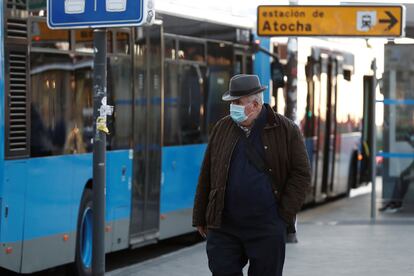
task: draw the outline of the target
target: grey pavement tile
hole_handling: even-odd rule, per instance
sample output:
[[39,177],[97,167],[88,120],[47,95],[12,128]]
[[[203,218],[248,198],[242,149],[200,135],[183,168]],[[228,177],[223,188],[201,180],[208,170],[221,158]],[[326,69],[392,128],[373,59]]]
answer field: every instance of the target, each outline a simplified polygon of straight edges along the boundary
[[[369,194],[354,198],[342,200],[303,212],[299,216],[298,236],[299,244],[289,244],[287,248],[284,275],[289,276],[406,276],[414,276],[414,212],[408,212],[394,216],[379,215],[380,224],[371,225],[369,219]],[[157,276],[161,275],[176,276],[206,276],[211,275],[208,269],[207,259],[205,251],[205,243],[201,243],[194,246],[187,248],[129,267],[120,269],[106,274],[112,276]]]

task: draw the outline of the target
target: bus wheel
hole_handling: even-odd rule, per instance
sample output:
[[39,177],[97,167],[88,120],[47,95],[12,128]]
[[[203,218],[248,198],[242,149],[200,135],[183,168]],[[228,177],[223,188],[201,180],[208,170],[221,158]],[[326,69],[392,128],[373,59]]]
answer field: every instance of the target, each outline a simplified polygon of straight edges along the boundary
[[85,189],[82,198],[79,211],[78,218],[77,228],[76,251],[75,261],[74,268],[76,275],[81,276],[92,276],[92,232],[93,234],[92,225],[93,218],[92,211],[92,191],[89,189]]

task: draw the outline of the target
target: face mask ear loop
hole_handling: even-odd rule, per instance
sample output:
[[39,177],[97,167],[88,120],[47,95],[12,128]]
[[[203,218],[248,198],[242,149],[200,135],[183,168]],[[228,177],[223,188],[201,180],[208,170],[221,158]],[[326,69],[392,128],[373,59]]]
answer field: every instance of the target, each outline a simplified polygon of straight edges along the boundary
[[[247,119],[245,120],[248,120],[253,113],[254,115],[254,111],[253,111],[248,114],[246,114]],[[252,101],[250,104],[249,102],[249,104],[245,106],[245,108],[249,105],[253,103]]]

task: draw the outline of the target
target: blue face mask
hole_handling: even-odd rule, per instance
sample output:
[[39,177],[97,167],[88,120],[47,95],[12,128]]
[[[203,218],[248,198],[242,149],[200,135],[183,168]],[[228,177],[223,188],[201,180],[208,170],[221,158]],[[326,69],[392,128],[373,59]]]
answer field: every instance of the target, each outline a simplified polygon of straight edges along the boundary
[[233,120],[237,123],[240,123],[246,121],[248,118],[245,113],[245,106],[240,105],[230,104],[230,115]]

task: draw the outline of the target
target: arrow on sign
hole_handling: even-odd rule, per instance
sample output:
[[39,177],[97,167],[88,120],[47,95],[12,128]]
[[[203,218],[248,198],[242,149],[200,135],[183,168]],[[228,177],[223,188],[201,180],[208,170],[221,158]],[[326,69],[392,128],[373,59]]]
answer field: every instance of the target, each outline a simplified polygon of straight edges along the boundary
[[391,12],[388,11],[384,12],[388,15],[389,19],[380,19],[379,22],[382,23],[387,23],[389,24],[387,28],[386,29],[387,31],[391,30],[392,27],[398,23],[398,20],[396,18]]

